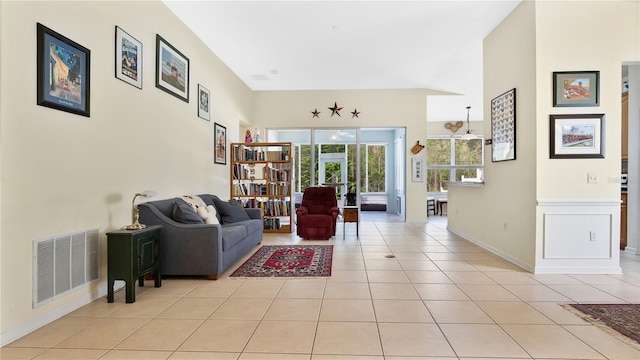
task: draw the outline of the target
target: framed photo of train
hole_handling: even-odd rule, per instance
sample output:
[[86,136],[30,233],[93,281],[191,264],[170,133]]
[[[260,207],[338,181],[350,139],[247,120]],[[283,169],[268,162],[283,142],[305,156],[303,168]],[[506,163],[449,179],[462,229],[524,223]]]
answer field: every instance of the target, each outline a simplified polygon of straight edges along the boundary
[[550,159],[573,158],[604,158],[605,138],[604,139],[605,119],[605,114],[583,114],[565,115],[550,115]]

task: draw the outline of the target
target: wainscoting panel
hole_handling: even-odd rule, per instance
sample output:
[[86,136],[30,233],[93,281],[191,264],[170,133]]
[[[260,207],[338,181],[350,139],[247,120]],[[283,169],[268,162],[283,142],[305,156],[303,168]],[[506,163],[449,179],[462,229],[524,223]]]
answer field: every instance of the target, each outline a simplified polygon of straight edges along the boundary
[[586,259],[590,258],[611,259],[612,232],[611,227],[612,219],[610,214],[554,214],[546,213],[544,216],[544,253],[543,255],[545,259]]
[[535,273],[560,274],[613,274],[622,273],[619,264],[620,218],[620,201],[613,201],[538,201],[537,212],[536,256]]

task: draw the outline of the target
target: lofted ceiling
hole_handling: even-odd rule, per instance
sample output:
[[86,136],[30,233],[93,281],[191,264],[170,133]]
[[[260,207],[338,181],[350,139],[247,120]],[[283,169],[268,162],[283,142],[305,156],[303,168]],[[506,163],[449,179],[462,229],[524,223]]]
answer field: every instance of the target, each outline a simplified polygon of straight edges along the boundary
[[448,121],[466,119],[466,106],[471,106],[470,120],[482,120],[482,40],[519,4],[520,0],[475,1],[207,1],[164,0],[165,4],[252,90],[415,89],[429,89],[439,91],[442,95],[428,96],[427,121]]

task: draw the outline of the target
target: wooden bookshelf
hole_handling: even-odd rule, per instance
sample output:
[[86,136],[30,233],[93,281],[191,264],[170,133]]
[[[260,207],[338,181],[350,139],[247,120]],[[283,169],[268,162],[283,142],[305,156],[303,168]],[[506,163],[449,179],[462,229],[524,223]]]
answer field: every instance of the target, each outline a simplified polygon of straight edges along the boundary
[[292,153],[292,143],[272,142],[274,143],[231,143],[230,193],[232,198],[241,201],[246,208],[261,208],[264,219],[263,232],[284,233],[291,233],[293,228],[292,185],[293,166]]

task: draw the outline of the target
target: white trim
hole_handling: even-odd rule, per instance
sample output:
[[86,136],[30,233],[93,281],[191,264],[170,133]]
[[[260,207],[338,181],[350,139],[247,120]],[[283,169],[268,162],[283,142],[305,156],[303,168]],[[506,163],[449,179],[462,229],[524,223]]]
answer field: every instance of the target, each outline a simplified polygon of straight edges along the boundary
[[537,200],[537,205],[540,206],[614,206],[622,204],[620,199],[613,200],[609,199],[604,200],[594,199],[586,199],[548,200]]
[[[105,286],[100,286],[97,291],[82,296],[75,299],[37,317],[32,320],[17,327],[6,331],[0,335],[0,346],[4,346],[62,317],[100,298],[106,297],[107,290]],[[122,287],[124,287],[124,282],[122,282]]]
[[472,237],[465,234],[452,229],[448,225],[447,228],[448,231],[461,237],[470,242],[471,242],[492,253],[515,265],[533,273],[534,268],[530,265],[518,259],[513,257],[506,253],[494,247],[480,241]]
[[623,274],[621,267],[617,266],[594,266],[588,265],[590,266],[535,266],[535,274]]
[[624,253],[626,253],[634,255],[640,255],[640,251],[639,253],[638,249],[627,246],[626,246],[624,250]]

